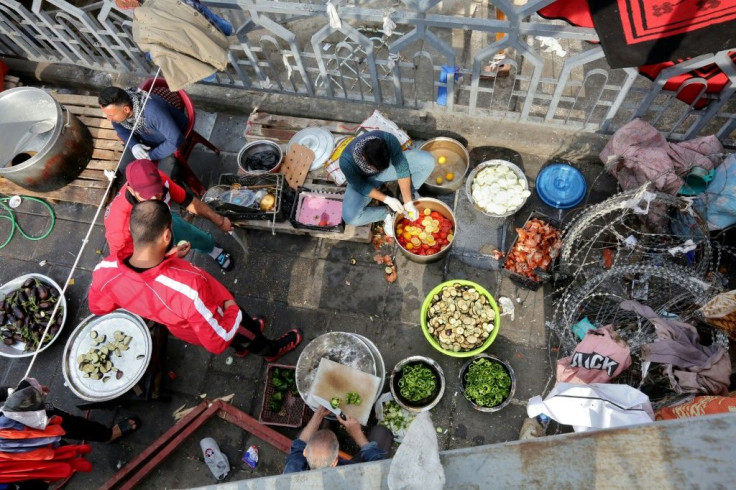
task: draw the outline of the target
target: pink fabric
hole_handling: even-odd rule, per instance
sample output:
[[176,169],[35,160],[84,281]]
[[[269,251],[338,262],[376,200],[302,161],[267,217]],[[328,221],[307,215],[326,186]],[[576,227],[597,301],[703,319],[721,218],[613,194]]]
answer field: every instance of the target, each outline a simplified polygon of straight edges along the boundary
[[717,155],[723,153],[723,147],[714,135],[698,138],[680,143],[669,143],[659,131],[648,123],[640,119],[635,119],[615,132],[601,153],[600,158],[610,173],[615,177],[624,190],[635,189],[648,182],[652,182],[657,190],[670,194],[676,194],[684,183],[681,177],[689,172],[692,167],[697,166],[710,170],[721,163],[722,157]]
[[589,331],[573,352],[572,356],[558,360],[556,374],[557,382],[588,384],[593,383],[605,383],[610,381],[630,366],[632,361],[629,346],[612,331],[611,324],[595,330]]

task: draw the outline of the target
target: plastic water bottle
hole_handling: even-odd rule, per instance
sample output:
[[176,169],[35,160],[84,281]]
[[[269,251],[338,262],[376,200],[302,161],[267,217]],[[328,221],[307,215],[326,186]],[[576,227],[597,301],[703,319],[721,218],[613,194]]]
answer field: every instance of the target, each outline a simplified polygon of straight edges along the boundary
[[200,446],[203,452],[204,460],[215,478],[219,481],[226,477],[230,470],[229,462],[226,456],[221,452],[217,443],[212,437],[202,438],[200,442]]

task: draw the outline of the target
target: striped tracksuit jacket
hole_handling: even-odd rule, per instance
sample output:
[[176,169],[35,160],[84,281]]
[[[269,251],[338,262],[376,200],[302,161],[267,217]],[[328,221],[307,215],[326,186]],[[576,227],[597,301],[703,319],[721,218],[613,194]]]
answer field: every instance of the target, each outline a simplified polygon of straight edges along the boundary
[[222,306],[225,301],[234,299],[232,294],[218,281],[206,272],[186,261],[175,257],[168,257],[157,266],[140,273],[128,267],[121,257],[109,256],[94,268],[88,299],[90,312],[98,315],[107,314],[119,308],[123,308],[142,317],[165,325],[173,336],[189,343],[202,346],[211,353],[220,354],[228,347],[237,333],[242,319],[240,307],[232,306],[223,311]]

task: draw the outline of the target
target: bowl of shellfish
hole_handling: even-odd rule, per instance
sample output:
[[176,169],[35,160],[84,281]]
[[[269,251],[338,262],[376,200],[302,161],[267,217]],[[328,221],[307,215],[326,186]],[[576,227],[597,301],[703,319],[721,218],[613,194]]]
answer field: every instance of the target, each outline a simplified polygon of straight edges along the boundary
[[436,350],[453,357],[472,357],[486,350],[496,338],[500,324],[500,311],[492,295],[479,284],[465,280],[450,280],[435,287],[427,296],[422,306],[420,322],[423,333],[429,342]]

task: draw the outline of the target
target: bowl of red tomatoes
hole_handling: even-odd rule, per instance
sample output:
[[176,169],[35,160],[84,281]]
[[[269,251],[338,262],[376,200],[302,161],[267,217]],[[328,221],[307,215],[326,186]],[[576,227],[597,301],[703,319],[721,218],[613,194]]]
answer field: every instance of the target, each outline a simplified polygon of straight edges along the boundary
[[410,260],[420,263],[428,263],[438,260],[448,253],[456,232],[456,222],[453,211],[445,204],[438,200],[430,198],[423,198],[413,201],[421,216],[412,221],[402,214],[396,214],[394,221],[394,228],[396,240],[402,253]]

